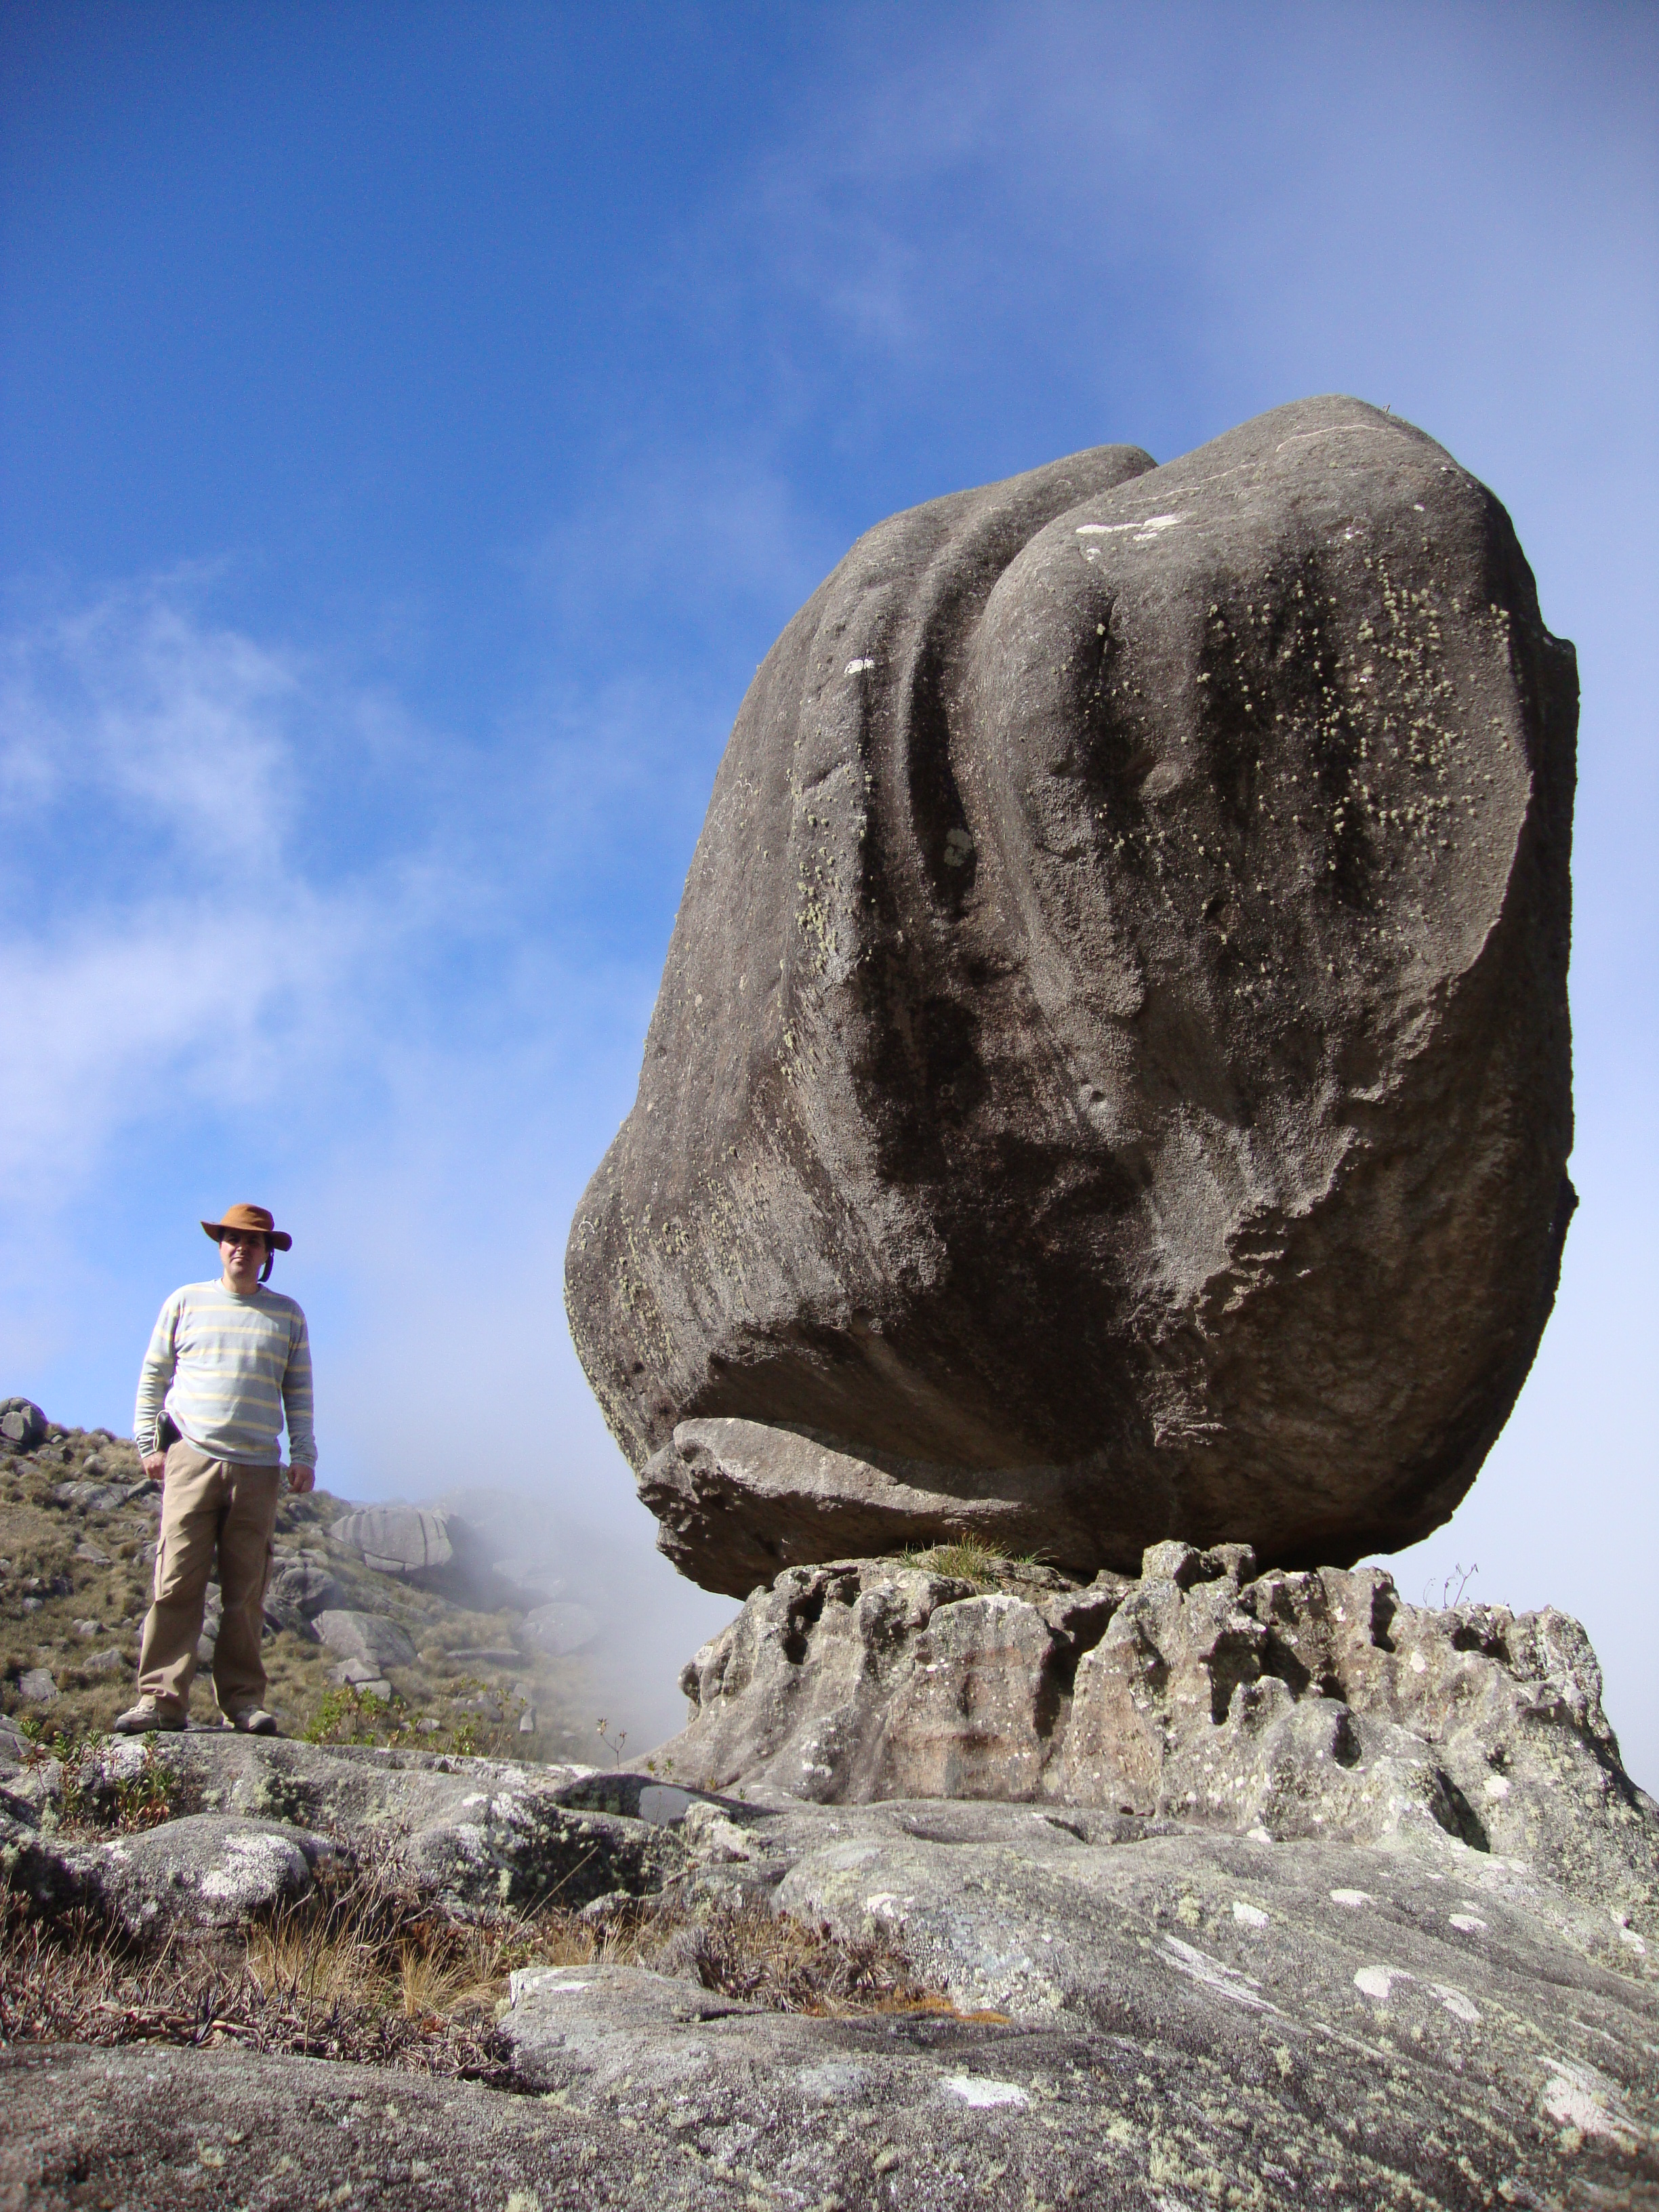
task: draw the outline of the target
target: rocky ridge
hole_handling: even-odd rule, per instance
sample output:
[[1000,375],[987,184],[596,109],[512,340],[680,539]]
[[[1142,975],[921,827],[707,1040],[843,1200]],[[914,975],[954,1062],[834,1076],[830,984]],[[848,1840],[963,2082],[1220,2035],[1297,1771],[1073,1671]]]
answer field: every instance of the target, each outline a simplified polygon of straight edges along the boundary
[[[155,1743],[71,1741],[54,1758],[0,1723],[0,1870],[9,1947],[0,1964],[0,2204],[143,2206],[222,2184],[239,2205],[288,2207],[299,2174],[339,2201],[495,2208],[511,2201],[844,2207],[1093,2204],[1134,2212],[1324,2201],[1356,2208],[1659,2206],[1659,1814],[1621,1772],[1589,1646],[1564,1615],[1407,1606],[1379,1572],[1256,1573],[1246,1551],[1163,1545],[1136,1578],[1076,1576],[973,1549],[787,1571],[687,1667],[696,1712],[685,1733],[633,1772],[195,1732]],[[392,1870],[416,1930],[473,1929],[507,1957],[481,2027],[490,2087],[260,2048],[259,2030],[197,2012],[104,2027],[95,2051],[36,2039],[17,1972],[90,1924],[133,1966],[215,1946],[227,1985],[293,1929],[326,1929],[329,1899],[372,1869]],[[793,1929],[801,1945],[884,1946],[904,1992],[806,2013],[758,2000],[741,1952],[710,1971],[713,1929]],[[681,1932],[642,1965],[605,1933],[665,1911]],[[594,1931],[572,1964],[533,1945],[550,1912]],[[436,2014],[411,2027],[411,2064],[445,2027]]]

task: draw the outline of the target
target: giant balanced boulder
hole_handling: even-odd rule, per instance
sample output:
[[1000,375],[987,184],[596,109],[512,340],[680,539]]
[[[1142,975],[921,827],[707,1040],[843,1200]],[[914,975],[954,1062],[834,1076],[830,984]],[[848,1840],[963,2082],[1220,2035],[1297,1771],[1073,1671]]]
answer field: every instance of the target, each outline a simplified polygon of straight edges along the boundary
[[1163,467],[1133,447],[1104,447],[896,516],[863,537],[777,641],[749,690],[725,754],[674,929],[635,1107],[580,1203],[568,1251],[566,1296],[578,1352],[676,1561],[707,1586],[743,1593],[783,1566],[970,1530],[1076,1571],[1130,1570],[1156,1540],[1249,1543],[1264,1567],[1341,1564],[1420,1539],[1456,1506],[1512,1407],[1550,1308],[1570,1210],[1569,859],[1577,711],[1575,654],[1542,626],[1532,575],[1501,504],[1425,434],[1356,400],[1327,398],[1277,410]]

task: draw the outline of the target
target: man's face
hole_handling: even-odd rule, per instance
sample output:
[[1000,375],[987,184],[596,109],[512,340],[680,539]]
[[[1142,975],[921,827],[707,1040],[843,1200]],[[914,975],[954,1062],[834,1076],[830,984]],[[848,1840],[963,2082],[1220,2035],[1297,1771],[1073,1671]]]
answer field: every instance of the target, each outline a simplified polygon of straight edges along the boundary
[[266,1253],[266,1239],[258,1232],[240,1232],[219,1240],[225,1279],[236,1291],[246,1295],[257,1288]]

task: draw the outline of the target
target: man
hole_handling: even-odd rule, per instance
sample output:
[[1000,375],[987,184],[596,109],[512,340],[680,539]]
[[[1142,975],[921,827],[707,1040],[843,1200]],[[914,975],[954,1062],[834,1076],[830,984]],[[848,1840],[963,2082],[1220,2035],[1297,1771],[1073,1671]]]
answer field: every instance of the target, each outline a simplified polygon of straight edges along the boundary
[[274,1735],[276,1722],[264,1705],[266,1680],[260,1653],[263,1608],[282,1481],[280,1437],[286,1416],[291,1462],[286,1479],[293,1492],[309,1492],[314,1482],[312,1373],[305,1316],[295,1300],[264,1288],[275,1250],[289,1251],[293,1241],[264,1208],[242,1203],[202,1228],[220,1247],[222,1278],[177,1290],[161,1309],[142,1369],[134,1428],[147,1474],[164,1486],[152,1605],[145,1620],[139,1657],[137,1703],[113,1723],[125,1735],[184,1729],[203,1624],[206,1585],[217,1553],[223,1610],[212,1662],[216,1697],[227,1722],[245,1733]]

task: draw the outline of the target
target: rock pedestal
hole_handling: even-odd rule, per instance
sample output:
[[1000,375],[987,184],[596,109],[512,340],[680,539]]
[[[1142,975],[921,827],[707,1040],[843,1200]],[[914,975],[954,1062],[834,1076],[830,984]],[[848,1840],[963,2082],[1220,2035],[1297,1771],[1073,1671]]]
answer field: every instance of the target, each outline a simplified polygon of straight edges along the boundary
[[1380,1570],[1258,1572],[1249,1549],[1163,1544],[1148,1551],[1136,1582],[1108,1572],[1081,1586],[1051,1569],[1000,1562],[993,1587],[949,1571],[951,1561],[850,1560],[786,1571],[688,1664],[681,1680],[693,1708],[687,1730],[653,1754],[656,1770],[679,1785],[847,1804],[909,1798],[1000,1800],[1088,1808],[1274,1839],[1460,1847],[1526,1862],[1574,1893],[1650,1918],[1659,1908],[1659,1808],[1626,1776],[1601,1704],[1601,1672],[1581,1626],[1552,1607],[1533,1614],[1472,1603],[1437,1611],[1406,1605]]
[[896,516],[862,538],[780,637],[742,704],[691,866],[648,1036],[637,1103],[577,1209],[566,1267],[574,1342],[677,1562],[706,1585],[742,1595],[783,1565],[964,1532],[1079,1570],[1132,1571],[1151,1542],[1249,1543],[1263,1565],[1306,1569],[1408,1545],[1448,1517],[1509,1413],[1547,1316],[1572,1198],[1566,971],[1577,686],[1573,651],[1543,628],[1529,568],[1496,499],[1421,432],[1353,399],[1284,407],[1162,468],[1133,447],[1107,447]]

